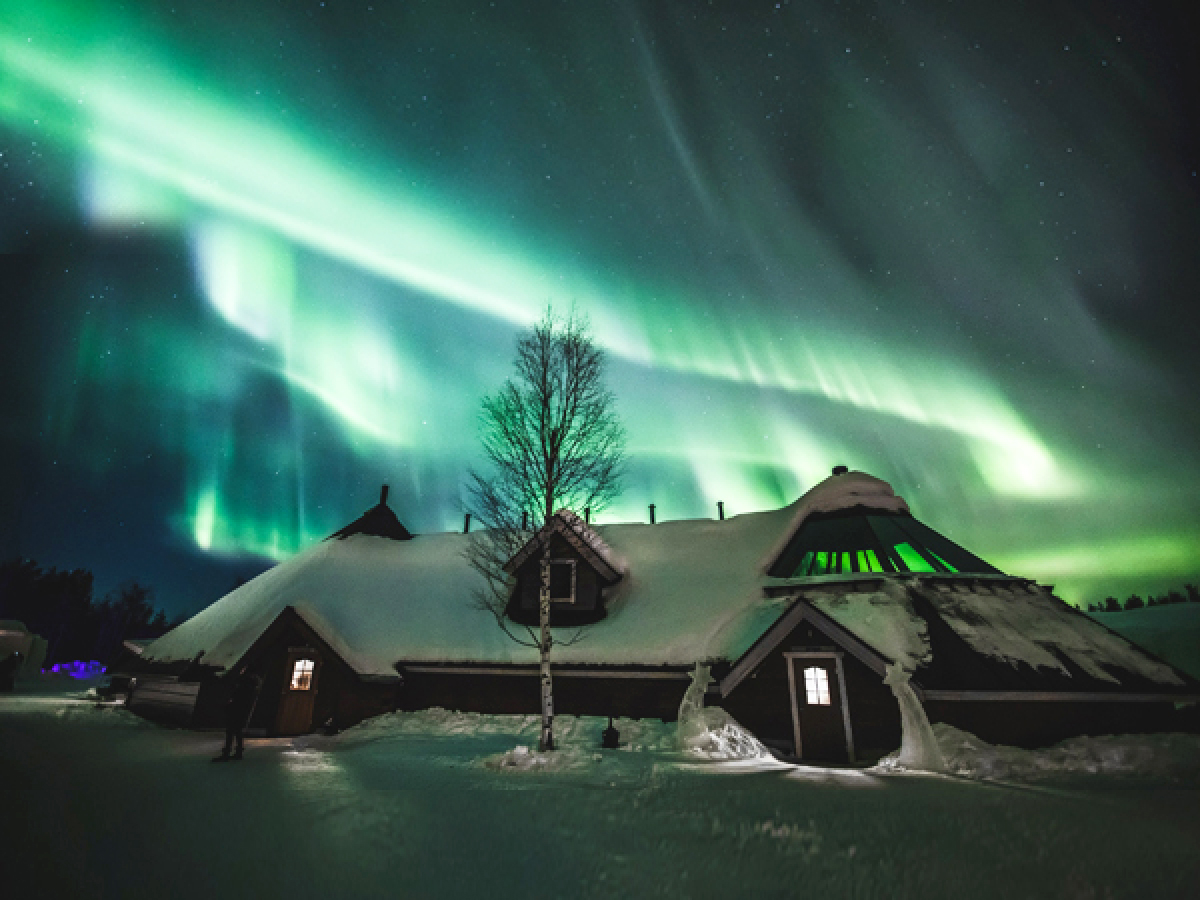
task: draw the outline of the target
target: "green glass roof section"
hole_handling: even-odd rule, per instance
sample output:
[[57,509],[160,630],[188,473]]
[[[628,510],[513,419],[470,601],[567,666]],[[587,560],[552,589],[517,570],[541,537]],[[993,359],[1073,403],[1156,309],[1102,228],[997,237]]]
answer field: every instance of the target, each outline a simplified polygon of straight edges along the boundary
[[806,577],[863,572],[894,573],[928,573],[1003,574],[997,569],[908,514],[859,509],[809,516],[767,574],[777,577]]

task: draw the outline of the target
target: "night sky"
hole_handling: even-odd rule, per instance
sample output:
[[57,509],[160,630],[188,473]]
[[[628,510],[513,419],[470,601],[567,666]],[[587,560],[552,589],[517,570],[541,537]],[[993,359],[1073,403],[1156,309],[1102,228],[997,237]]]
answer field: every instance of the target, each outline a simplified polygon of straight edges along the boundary
[[598,521],[645,521],[652,501],[661,520],[748,512],[788,504],[841,462],[889,480],[919,517],[1003,570],[1052,583],[1073,603],[1175,587],[1200,577],[1200,269],[1200,193],[1194,25],[1173,4],[1116,2],[448,2],[89,2],[0,0],[0,556],[95,571],[99,593],[130,577],[152,585],[171,615],[198,610],[250,575],[340,528],[374,503],[385,480],[398,516],[415,533],[461,528],[466,468],[479,462],[478,405],[510,371],[515,336],[549,305],[585,311],[610,361],[610,381],[629,433],[630,472],[623,498]]

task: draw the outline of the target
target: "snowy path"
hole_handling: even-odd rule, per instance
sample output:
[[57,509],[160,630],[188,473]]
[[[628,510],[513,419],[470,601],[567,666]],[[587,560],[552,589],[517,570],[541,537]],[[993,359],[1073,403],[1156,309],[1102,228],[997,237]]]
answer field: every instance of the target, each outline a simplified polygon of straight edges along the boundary
[[219,736],[155,728],[125,713],[59,697],[0,697],[0,750],[3,876],[6,896],[207,897],[712,897],[761,896],[899,897],[1185,897],[1200,883],[1200,784],[1098,777],[1022,786],[949,779],[777,767],[764,771],[690,764],[668,750],[579,755],[575,766],[556,772],[502,771],[481,764],[515,745],[512,733],[471,734],[383,729],[340,736],[250,741],[243,763],[211,765]]

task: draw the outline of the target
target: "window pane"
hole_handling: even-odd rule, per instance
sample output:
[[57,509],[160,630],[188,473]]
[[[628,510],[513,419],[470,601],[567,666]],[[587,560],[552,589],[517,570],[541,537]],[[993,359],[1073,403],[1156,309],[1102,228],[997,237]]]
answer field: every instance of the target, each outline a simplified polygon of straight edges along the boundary
[[897,554],[909,570],[913,572],[927,572],[931,573],[936,571],[932,565],[910,544],[906,542],[895,544],[895,550]]
[[804,554],[799,565],[793,575],[797,577],[802,577],[809,574],[809,569],[813,563],[814,555],[813,551],[809,551]]
[[574,590],[574,566],[569,562],[552,562],[550,568],[550,596],[552,600],[573,600]]
[[313,660],[307,659],[297,659],[294,664],[291,685],[291,690],[308,690],[311,688],[312,676],[315,664]]
[[926,551],[950,573],[957,573],[958,570],[947,562],[940,556],[931,550]]
[[826,670],[821,667],[811,667],[804,670],[804,676],[806,696],[806,704],[811,705],[830,705],[831,701],[829,691],[828,676]]

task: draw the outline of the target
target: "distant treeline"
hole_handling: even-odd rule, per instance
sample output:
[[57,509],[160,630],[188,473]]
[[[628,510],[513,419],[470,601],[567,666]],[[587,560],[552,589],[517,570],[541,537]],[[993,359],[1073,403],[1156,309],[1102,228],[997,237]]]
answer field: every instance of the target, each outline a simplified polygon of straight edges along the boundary
[[1200,603],[1200,592],[1194,584],[1184,584],[1183,591],[1173,590],[1159,596],[1149,595],[1144,599],[1139,595],[1135,594],[1129,596],[1123,603],[1113,596],[1108,597],[1101,603],[1088,604],[1087,612],[1113,612],[1189,602]]
[[0,619],[18,619],[31,631],[47,640],[46,665],[77,660],[97,660],[107,665],[116,657],[126,639],[147,639],[160,636],[172,627],[163,611],[155,608],[153,590],[134,581],[125,583],[98,600],[93,597],[93,573],[83,569],[68,570],[44,569],[32,560],[11,560],[0,564]]

